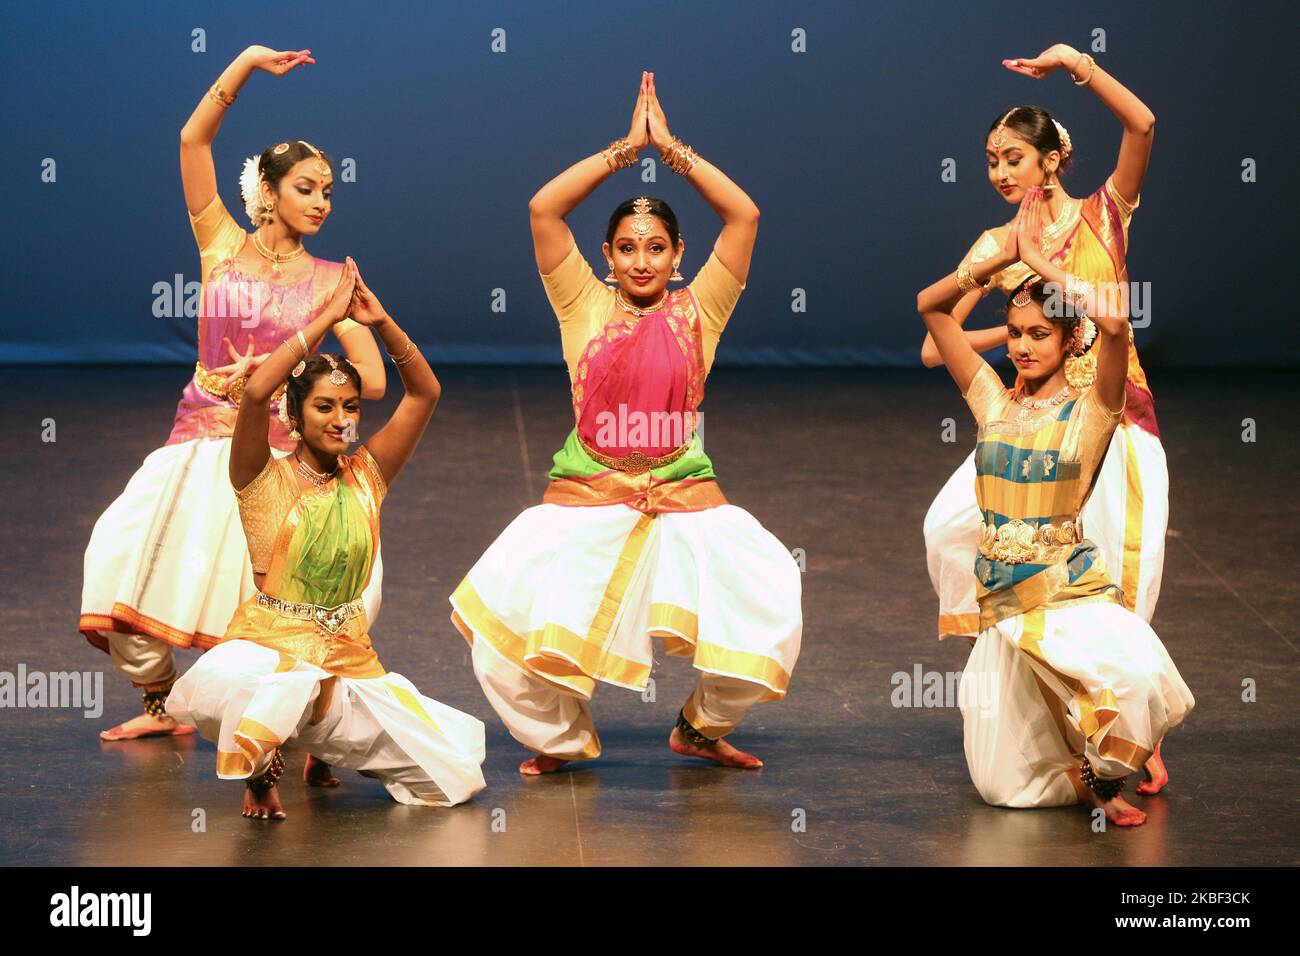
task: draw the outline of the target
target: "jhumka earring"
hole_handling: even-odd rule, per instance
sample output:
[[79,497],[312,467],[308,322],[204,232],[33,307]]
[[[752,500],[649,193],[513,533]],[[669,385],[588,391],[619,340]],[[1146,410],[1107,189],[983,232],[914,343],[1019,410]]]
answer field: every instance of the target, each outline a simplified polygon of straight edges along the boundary
[[679,269],[680,261],[674,263],[674,272],[669,276],[669,281],[684,281],[684,276],[680,275]]
[[609,262],[609,272],[603,281],[608,284],[617,285],[617,278],[615,274],[612,262]]
[[1048,174],[1048,178],[1044,182],[1041,187],[1045,193],[1050,193],[1059,187],[1060,183],[1056,179],[1055,173],[1053,172]]

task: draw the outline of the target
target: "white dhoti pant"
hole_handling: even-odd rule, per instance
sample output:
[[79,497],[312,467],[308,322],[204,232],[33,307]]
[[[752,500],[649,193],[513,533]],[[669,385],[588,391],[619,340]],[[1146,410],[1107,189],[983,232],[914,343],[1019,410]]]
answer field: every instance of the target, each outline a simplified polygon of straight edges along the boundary
[[598,681],[642,691],[647,685],[653,661],[652,635],[662,639],[668,654],[690,657],[702,676],[682,710],[690,725],[712,739],[726,735],[754,702],[783,699],[800,647],[802,628],[800,572],[789,551],[742,508],[724,505],[695,512],[644,514],[623,505],[578,507],[544,504],[523,511],[484,553],[452,596],[453,621],[472,646],[475,672],[488,699],[514,737],[529,748],[558,758],[594,757],[601,751],[588,703]]
[[1139,770],[1167,731],[1179,725],[1195,705],[1195,700],[1155,632],[1133,613],[1113,603],[1081,603],[1058,608],[1039,609],[1001,621],[981,633],[967,662],[962,681],[991,690],[981,701],[963,693],[964,748],[972,782],[987,804],[1011,807],[1035,807],[1077,803],[1081,796],[1072,780],[1085,755],[1100,778],[1118,778]]
[[206,653],[173,687],[167,701],[167,712],[178,721],[196,726],[204,738],[217,744],[217,774],[224,779],[247,779],[264,773],[275,747],[292,742],[328,764],[377,778],[398,803],[449,807],[467,800],[485,786],[480,766],[484,759],[484,725],[475,718],[422,695],[407,679],[395,673],[363,679],[333,676],[320,668],[249,641],[231,639]]

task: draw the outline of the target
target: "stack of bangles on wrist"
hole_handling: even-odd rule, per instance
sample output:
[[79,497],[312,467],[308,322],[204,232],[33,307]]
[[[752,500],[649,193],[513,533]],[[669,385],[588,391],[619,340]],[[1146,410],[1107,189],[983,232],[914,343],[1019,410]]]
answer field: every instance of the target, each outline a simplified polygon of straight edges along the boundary
[[973,278],[971,264],[963,264],[956,270],[956,281],[959,292],[964,293],[978,289],[983,296],[988,294],[990,286],[988,282],[982,284]]
[[620,169],[632,167],[636,162],[636,150],[626,138],[614,140],[601,154],[611,172],[616,172]]
[[675,137],[661,152],[662,161],[675,173],[684,176],[688,175],[699,160],[699,156],[693,149],[682,142],[679,137]]
[[414,359],[414,351],[418,348],[412,339],[408,335],[408,342],[405,350],[400,357],[395,355],[390,350],[388,353],[390,358],[392,358],[395,366],[400,367],[408,363]]
[[237,94],[233,95],[226,93],[219,82],[215,82],[208,92],[209,97],[218,105],[224,109],[228,109],[231,104],[237,99]]

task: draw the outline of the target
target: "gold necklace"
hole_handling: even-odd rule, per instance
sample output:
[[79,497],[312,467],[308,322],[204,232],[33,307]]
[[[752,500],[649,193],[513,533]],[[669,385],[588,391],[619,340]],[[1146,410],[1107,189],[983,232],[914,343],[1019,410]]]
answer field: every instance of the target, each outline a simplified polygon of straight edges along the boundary
[[1043,228],[1040,249],[1042,254],[1046,256],[1054,239],[1065,227],[1073,213],[1076,201],[1068,198],[1064,203],[1060,215],[1050,224]]
[[272,261],[272,270],[274,278],[280,278],[282,274],[280,263],[294,260],[306,252],[305,247],[300,243],[294,252],[282,255],[271,250],[263,244],[257,232],[254,232],[252,237],[256,251],[265,258]]
[[296,472],[315,486],[320,487],[335,477],[339,469],[337,463],[330,472],[317,472],[308,465],[295,453],[294,458],[297,463]]
[[657,311],[666,301],[668,295],[667,291],[660,300],[652,306],[644,309],[639,308],[626,302],[621,289],[616,291],[616,300],[618,304],[623,310],[639,317],[642,317]]

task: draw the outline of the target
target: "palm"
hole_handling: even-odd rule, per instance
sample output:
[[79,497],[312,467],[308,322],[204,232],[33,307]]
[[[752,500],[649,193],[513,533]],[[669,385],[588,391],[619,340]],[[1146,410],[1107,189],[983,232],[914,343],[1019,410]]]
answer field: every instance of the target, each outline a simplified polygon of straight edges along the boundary
[[638,150],[644,147],[649,139],[647,114],[648,92],[648,74],[643,72],[642,79],[627,139],[634,149]]
[[1070,49],[1060,43],[1049,48],[1033,58],[1022,58],[1002,60],[1003,65],[1014,72],[1037,79],[1042,79],[1058,69],[1065,68],[1065,53]]
[[671,141],[665,113],[657,97],[653,73],[649,73],[648,102],[648,112],[649,136],[652,143],[658,148],[662,149],[668,145]]
[[280,76],[305,63],[315,64],[315,60],[310,55],[310,50],[292,51],[276,51],[266,47],[252,47],[254,59],[254,66],[261,70]]

